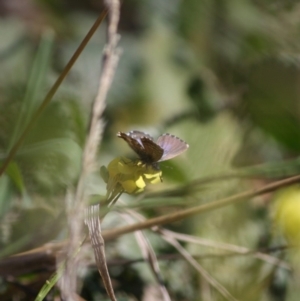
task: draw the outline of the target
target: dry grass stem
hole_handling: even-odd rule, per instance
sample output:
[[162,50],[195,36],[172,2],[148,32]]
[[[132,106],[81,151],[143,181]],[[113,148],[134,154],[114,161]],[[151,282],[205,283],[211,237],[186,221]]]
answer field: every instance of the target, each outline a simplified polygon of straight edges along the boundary
[[116,301],[116,299],[112,285],[107,266],[106,261],[105,250],[105,246],[104,241],[101,235],[101,226],[100,222],[99,213],[100,205],[94,205],[92,206],[88,206],[86,210],[87,212],[87,216],[85,220],[86,225],[88,226],[90,239],[94,252],[97,267],[107,292],[109,296],[112,301]]
[[[151,244],[142,231],[136,231],[135,233],[136,239],[141,251],[144,261],[149,263],[150,267],[157,282],[159,286],[160,291],[164,301],[171,301],[171,299],[167,290],[166,286],[164,284],[163,278],[160,270],[157,257],[154,250],[151,245]],[[135,220],[132,216],[138,217],[137,216],[136,212],[132,211],[132,210],[125,214],[122,214],[122,217],[129,223],[131,223]]]
[[189,235],[178,233],[164,229],[165,233],[177,240],[202,245],[202,246],[211,247],[228,251],[240,254],[251,255],[255,258],[259,259],[268,263],[291,271],[291,266],[284,261],[276,257],[272,256],[268,254],[257,251],[254,251],[245,247],[224,243],[215,242],[210,240],[197,237]]
[[146,220],[142,222],[109,230],[103,231],[103,237],[106,239],[113,239],[122,235],[136,231],[162,225],[176,222],[192,216],[213,210],[243,201],[253,197],[274,191],[285,186],[297,183],[300,181],[300,176],[299,175],[275,182],[274,182],[263,187],[259,189],[251,190],[247,191],[228,197],[212,202],[193,207],[173,213]]
[[117,48],[119,37],[117,33],[117,27],[119,20],[120,8],[120,4],[118,0],[107,0],[106,3],[108,14],[107,43],[103,54],[101,75],[100,75],[98,92],[93,104],[91,115],[90,127],[87,136],[86,142],[84,147],[80,174],[76,190],[74,202],[68,217],[70,222],[69,233],[68,257],[69,261],[64,276],[63,286],[61,287],[63,295],[66,300],[72,300],[72,295],[76,288],[76,265],[74,260],[71,260],[71,255],[78,246],[82,238],[83,216],[85,206],[86,186],[87,177],[97,168],[96,159],[97,151],[102,137],[104,125],[101,117],[105,108],[105,101],[114,76],[119,56],[119,52]]
[[225,287],[224,287],[205,270],[193,257],[186,249],[182,247],[178,241],[168,235],[168,233],[164,233],[164,229],[159,231],[161,234],[163,239],[177,249],[178,252],[196,269],[206,281],[228,300],[233,301],[239,301],[231,295]]
[[[153,231],[157,232],[162,238],[163,239],[170,244],[191,264],[202,276],[207,282],[224,296],[227,300],[234,301],[239,301],[236,299],[216,280],[196,261],[190,253],[188,253],[172,235],[169,235],[169,231],[157,227],[153,227]],[[128,210],[127,212],[132,215],[137,219],[142,221],[146,219],[140,214],[132,210]]]
[[[203,213],[232,204],[242,201],[255,196],[262,195],[283,187],[300,181],[300,176],[297,176],[274,182],[274,183],[266,185],[260,189],[248,191],[206,204],[186,209],[179,212],[175,213],[168,214],[150,219],[130,225],[112,229],[102,231],[102,236],[106,241],[114,239],[124,234],[130,233],[135,231],[149,228],[161,225],[179,221],[187,217]],[[42,247],[37,248],[32,250],[25,253],[24,254],[45,252],[49,253],[54,252],[52,253],[59,252],[68,242],[63,240],[62,242],[50,243]],[[294,246],[284,246],[283,249],[289,248]]]

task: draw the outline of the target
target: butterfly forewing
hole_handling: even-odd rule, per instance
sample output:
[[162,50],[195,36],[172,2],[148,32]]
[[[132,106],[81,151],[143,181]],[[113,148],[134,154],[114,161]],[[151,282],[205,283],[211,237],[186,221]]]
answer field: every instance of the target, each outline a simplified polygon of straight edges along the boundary
[[151,163],[158,162],[161,158],[163,155],[164,151],[161,147],[151,140],[147,138],[141,138],[142,143],[144,147],[144,150],[143,155],[140,155],[140,158],[147,163]]
[[132,131],[127,134],[122,132],[118,132],[117,136],[125,140],[128,144],[137,154],[141,159],[143,161],[146,163],[150,164],[159,161],[163,155],[164,151],[161,147],[154,142],[153,143],[153,138],[149,135],[139,131]]
[[163,161],[168,160],[177,156],[184,152],[184,151],[188,149],[189,145],[179,138],[173,135],[167,134],[163,134],[165,135],[160,136],[157,141],[156,144],[160,146],[164,151],[163,155],[162,156],[158,161]]
[[140,131],[132,130],[134,131],[130,131],[130,132],[126,134],[129,136],[134,139],[137,139],[138,140],[142,138],[147,138],[153,141],[153,137],[150,135]]

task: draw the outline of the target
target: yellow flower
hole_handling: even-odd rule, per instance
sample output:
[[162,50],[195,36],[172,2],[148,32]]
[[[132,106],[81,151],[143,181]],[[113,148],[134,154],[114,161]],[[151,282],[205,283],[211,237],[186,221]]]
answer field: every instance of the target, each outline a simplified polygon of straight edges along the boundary
[[145,165],[142,161],[138,160],[133,161],[127,158],[122,157],[118,157],[109,163],[105,172],[102,167],[102,175],[108,174],[108,178],[103,176],[104,180],[107,179],[107,193],[125,192],[130,194],[134,193],[138,193],[143,191],[147,184],[154,184],[160,182],[162,173],[161,171],[154,168],[150,165]]
[[287,188],[282,189],[275,194],[275,200],[273,212],[274,224],[281,232],[288,242],[294,245],[300,245],[300,185],[294,185]]

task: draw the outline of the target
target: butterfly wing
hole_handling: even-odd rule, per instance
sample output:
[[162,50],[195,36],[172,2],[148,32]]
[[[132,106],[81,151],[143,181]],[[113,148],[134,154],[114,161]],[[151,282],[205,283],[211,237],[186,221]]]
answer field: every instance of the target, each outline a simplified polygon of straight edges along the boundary
[[179,138],[173,135],[166,133],[168,134],[164,134],[159,137],[156,143],[164,150],[164,152],[162,156],[159,160],[159,162],[162,161],[168,160],[175,157],[179,155],[188,149],[189,145],[185,142]]
[[118,132],[117,135],[119,137],[126,141],[127,143],[145,163],[152,163],[156,162],[161,159],[162,155],[163,155],[164,151],[161,147],[154,142],[152,137],[149,135],[139,131],[132,131],[128,133]]
[[153,141],[153,137],[152,136],[141,131],[133,130],[134,131],[130,131],[130,132],[126,134],[132,138],[137,139],[138,139],[138,140],[142,138],[147,138]]

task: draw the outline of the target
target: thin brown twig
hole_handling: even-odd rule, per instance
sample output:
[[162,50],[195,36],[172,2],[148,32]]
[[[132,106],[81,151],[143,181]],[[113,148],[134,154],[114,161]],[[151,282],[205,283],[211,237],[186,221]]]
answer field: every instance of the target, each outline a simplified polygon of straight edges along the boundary
[[[206,204],[201,205],[181,211],[177,213],[172,213],[157,217],[141,222],[128,226],[106,230],[102,231],[102,235],[105,240],[106,241],[114,239],[124,234],[130,233],[138,230],[150,228],[152,227],[179,221],[187,217],[207,212],[211,210],[219,208],[242,201],[246,199],[274,191],[283,187],[289,185],[296,183],[300,180],[300,176],[293,177],[271,183],[259,189],[253,190],[248,191],[231,196],[224,199],[219,200]],[[63,242],[50,243],[46,245],[29,251],[21,254],[32,254],[36,253],[45,252],[49,253],[53,252],[55,253],[60,251],[69,241],[61,241]],[[182,211],[184,213],[181,215]]]
[[25,139],[46,107],[50,102],[57,91],[59,87],[69,72],[87,44],[97,29],[104,19],[107,13],[106,9],[100,15],[91,28],[67,64],[60,75],[55,82],[45,97],[41,104],[33,115],[30,121],[25,127],[22,133],[19,138],[9,151],[9,152],[0,169],[0,177],[4,173],[9,164],[14,157],[16,153],[23,143]]
[[182,211],[164,215],[131,225],[125,226],[118,228],[103,231],[102,234],[105,239],[113,239],[120,236],[124,234],[130,233],[135,231],[175,222],[182,220],[188,217],[206,212],[223,207],[228,205],[237,203],[250,198],[267,193],[274,191],[285,186],[297,183],[300,181],[300,176],[298,175],[286,179],[274,182],[263,187],[259,189],[251,190],[247,191],[219,200],[210,203],[204,204],[183,210]]

